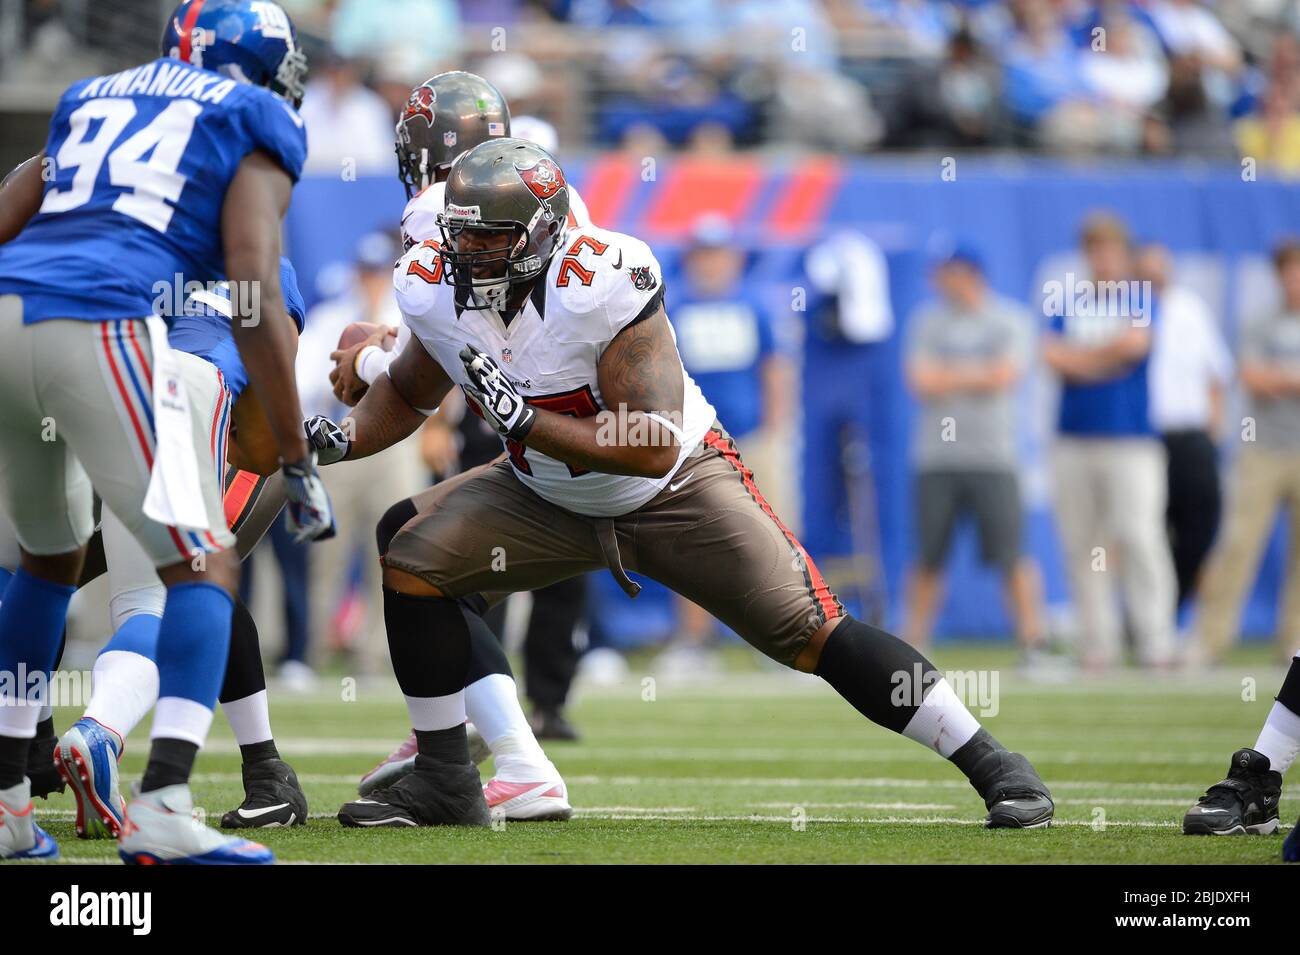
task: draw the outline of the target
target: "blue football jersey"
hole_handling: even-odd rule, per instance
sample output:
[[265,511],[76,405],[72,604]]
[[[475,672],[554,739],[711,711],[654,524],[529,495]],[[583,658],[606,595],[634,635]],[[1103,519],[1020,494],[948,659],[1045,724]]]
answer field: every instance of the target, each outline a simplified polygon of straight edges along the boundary
[[[169,333],[169,345],[174,349],[190,353],[209,361],[220,370],[234,401],[248,385],[248,375],[235,343],[230,324],[229,289],[224,285],[217,286],[187,300],[182,314],[173,320]],[[299,289],[295,270],[287,257],[282,257],[280,264],[281,289],[286,310],[301,333],[305,323],[305,302]]]
[[171,318],[177,289],[191,283],[215,283],[224,277],[220,216],[226,191],[243,157],[258,149],[274,158],[296,182],[307,154],[304,122],[289,103],[267,90],[167,57],[116,74],[79,81],[63,94],[53,116],[44,156],[53,167],[39,212],[13,241],[0,246],[0,292],[23,296],[25,323],[59,318],[95,321],[142,318],[154,312]]

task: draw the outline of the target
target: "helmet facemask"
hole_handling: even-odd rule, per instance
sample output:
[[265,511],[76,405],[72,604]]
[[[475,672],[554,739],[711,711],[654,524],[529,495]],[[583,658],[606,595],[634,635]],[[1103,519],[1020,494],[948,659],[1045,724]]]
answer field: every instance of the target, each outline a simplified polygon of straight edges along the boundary
[[512,289],[533,280],[545,270],[548,261],[529,251],[529,231],[525,224],[512,220],[479,220],[448,204],[448,209],[438,215],[437,220],[443,239],[440,253],[451,285],[465,294],[464,309],[505,311]]

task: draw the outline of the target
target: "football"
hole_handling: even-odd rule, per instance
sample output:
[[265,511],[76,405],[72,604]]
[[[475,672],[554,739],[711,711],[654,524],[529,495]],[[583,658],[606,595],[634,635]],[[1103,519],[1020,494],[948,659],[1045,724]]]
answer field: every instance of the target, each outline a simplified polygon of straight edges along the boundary
[[[353,322],[344,328],[338,341],[338,349],[344,350],[355,346],[363,342],[382,328],[387,327],[378,323],[366,322]],[[385,335],[380,344],[384,350],[391,350],[395,342],[395,329],[389,329],[390,334]]]

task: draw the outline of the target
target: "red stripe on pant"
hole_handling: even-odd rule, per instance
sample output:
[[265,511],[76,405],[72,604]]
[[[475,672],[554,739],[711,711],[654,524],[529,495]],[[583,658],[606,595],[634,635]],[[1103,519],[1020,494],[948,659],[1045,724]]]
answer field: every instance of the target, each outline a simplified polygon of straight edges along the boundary
[[704,437],[705,444],[719,451],[733,468],[738,471],[747,490],[762,509],[776,525],[804,562],[813,588],[813,594],[827,620],[835,619],[844,614],[844,609],[829,588],[817,567],[801,544],[777,516],[756,485],[752,473],[742,460],[733,442],[729,439],[725,439],[716,431],[710,430]]
[[[152,469],[153,457],[149,442],[133,405],[132,400],[121,375],[109,336],[108,323],[104,321],[101,325],[101,340],[111,373],[123,403],[126,409],[139,446],[143,454],[147,471]],[[190,552],[174,527],[168,527],[168,531],[182,558],[186,560],[190,559]],[[145,382],[146,393],[151,393],[151,375],[148,367],[142,363],[142,372]],[[134,338],[133,327],[130,336]]]

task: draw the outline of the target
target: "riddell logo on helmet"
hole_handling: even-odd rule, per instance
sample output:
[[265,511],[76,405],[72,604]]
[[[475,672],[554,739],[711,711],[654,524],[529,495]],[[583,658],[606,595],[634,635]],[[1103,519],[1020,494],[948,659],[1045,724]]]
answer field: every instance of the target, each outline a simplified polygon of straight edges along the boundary
[[527,166],[515,166],[516,170],[529,189],[538,200],[548,215],[553,215],[549,201],[563,189],[566,185],[562,171],[552,160],[543,158]]
[[481,209],[479,205],[467,206],[459,205],[448,201],[445,206],[445,215],[449,218],[459,219],[471,221],[481,221]]
[[402,115],[403,123],[419,116],[423,118],[428,125],[432,126],[434,119],[433,109],[436,101],[436,94],[434,90],[425,86],[421,86],[414,89],[411,93]]

